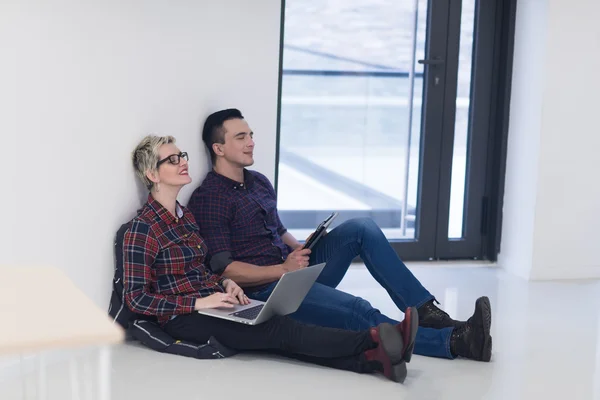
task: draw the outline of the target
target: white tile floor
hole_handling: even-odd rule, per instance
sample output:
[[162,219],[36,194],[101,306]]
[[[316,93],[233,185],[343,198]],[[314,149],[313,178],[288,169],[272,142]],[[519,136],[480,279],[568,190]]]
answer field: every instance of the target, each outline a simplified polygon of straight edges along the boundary
[[[491,364],[462,360],[453,361],[415,356],[409,366],[409,374],[405,385],[390,382],[379,376],[362,375],[319,367],[276,357],[245,355],[219,361],[202,361],[157,353],[138,346],[124,345],[113,348],[112,387],[112,400],[137,399],[215,399],[219,398],[272,399],[366,399],[370,398],[417,399],[600,399],[600,282],[544,282],[530,283],[510,276],[498,269],[455,265],[438,268],[418,265],[411,268],[424,285],[442,301],[444,307],[460,319],[471,315],[474,299],[485,293],[492,300],[494,350]],[[391,316],[400,316],[393,303],[363,267],[352,267],[340,289],[362,296]],[[69,384],[68,363],[58,363],[48,369],[48,400],[67,400],[74,389]],[[84,377],[87,371],[92,377],[96,374],[92,356],[79,357],[79,398],[86,399],[85,391],[94,391],[94,387],[86,387]],[[0,399],[20,399],[23,385],[16,381],[0,382]],[[29,380],[28,392],[31,399],[35,393],[33,380]]]

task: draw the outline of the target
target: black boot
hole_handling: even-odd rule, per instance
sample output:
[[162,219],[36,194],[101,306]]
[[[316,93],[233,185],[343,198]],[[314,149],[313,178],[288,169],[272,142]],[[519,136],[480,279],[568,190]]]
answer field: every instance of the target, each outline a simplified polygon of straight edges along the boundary
[[455,356],[459,356],[479,361],[490,361],[492,350],[492,338],[490,334],[491,324],[491,307],[488,297],[482,297],[477,300],[474,314],[461,326],[454,329],[451,335],[450,344],[451,353]]
[[431,300],[418,308],[419,322],[419,326],[438,329],[449,327],[458,327],[464,324],[464,322],[454,320],[444,311],[439,308],[434,304],[434,300]]

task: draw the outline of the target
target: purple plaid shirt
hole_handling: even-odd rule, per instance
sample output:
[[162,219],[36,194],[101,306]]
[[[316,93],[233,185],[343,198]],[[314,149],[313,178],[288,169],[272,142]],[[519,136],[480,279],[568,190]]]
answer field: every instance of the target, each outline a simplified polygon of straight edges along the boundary
[[272,185],[265,176],[255,171],[244,170],[244,183],[240,183],[218,174],[213,171],[209,172],[201,186],[196,189],[192,195],[188,207],[193,214],[200,228],[200,233],[207,243],[210,261],[209,265],[215,273],[222,273],[228,264],[235,260],[260,266],[266,266],[280,264],[285,261],[291,249],[283,241],[281,237],[286,231],[278,216],[276,195]]
[[157,316],[160,323],[164,324],[173,315],[193,313],[196,298],[205,297],[217,292],[223,292],[222,284],[224,279],[220,276],[214,274],[203,265],[207,250],[204,242],[198,233],[198,228],[191,212],[177,203],[179,216],[175,217],[150,195],[147,202],[132,221],[131,226],[125,233],[123,245],[124,265],[124,290],[126,304],[133,311],[140,314]]

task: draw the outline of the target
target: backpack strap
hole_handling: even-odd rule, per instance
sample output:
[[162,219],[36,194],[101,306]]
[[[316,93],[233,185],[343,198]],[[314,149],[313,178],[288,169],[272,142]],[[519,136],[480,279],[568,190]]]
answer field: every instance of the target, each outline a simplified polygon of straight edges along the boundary
[[130,329],[132,336],[151,349],[161,352],[195,358],[202,359],[211,359],[224,358],[236,354],[235,351],[224,346],[212,336],[207,343],[201,344],[194,343],[187,341],[176,340],[168,334],[155,323],[147,320],[135,320]]

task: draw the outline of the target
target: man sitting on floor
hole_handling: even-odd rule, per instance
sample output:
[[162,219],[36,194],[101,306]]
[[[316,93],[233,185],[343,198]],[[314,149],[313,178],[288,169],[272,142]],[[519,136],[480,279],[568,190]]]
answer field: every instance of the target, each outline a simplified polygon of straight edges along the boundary
[[249,297],[263,301],[267,299],[281,276],[286,272],[325,262],[326,267],[298,310],[292,317],[303,322],[323,326],[357,330],[365,329],[387,322],[394,324],[399,322],[384,315],[367,301],[336,289],[354,258],[360,256],[372,276],[385,288],[396,305],[403,312],[410,306],[418,307],[419,325],[414,354],[454,359],[459,356],[482,361],[490,361],[492,348],[491,328],[491,309],[488,297],[481,297],[476,302],[474,315],[467,322],[456,321],[435,305],[435,297],[426,290],[400,259],[379,227],[370,219],[362,218],[346,221],[321,238],[312,251],[304,248],[284,227],[278,215],[276,195],[272,185],[263,174],[245,169],[253,164],[254,134],[238,109],[228,109],[214,113],[207,118],[203,131],[203,140],[211,155],[213,167],[201,185],[194,191],[188,206],[200,227],[200,234],[207,240],[211,270],[232,279],[242,286]]

